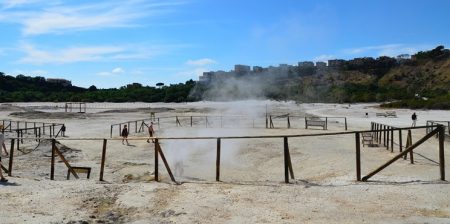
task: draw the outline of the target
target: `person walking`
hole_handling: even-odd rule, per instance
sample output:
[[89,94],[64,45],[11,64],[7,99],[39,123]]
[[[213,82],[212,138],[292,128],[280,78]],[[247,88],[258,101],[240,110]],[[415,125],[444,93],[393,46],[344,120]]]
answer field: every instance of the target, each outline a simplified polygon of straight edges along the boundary
[[[148,141],[147,139],[148,144],[150,142],[150,138],[151,138],[153,137],[154,133],[153,123],[152,121],[148,127],[149,137]],[[152,141],[153,144],[155,142],[153,138]]]
[[415,127],[416,126],[417,116],[415,112],[414,112],[411,117],[412,121],[412,127]]
[[125,140],[128,146],[129,144],[127,138],[129,133],[127,127],[127,125],[124,125],[124,129],[123,127],[121,134],[122,138],[122,143],[123,145]]

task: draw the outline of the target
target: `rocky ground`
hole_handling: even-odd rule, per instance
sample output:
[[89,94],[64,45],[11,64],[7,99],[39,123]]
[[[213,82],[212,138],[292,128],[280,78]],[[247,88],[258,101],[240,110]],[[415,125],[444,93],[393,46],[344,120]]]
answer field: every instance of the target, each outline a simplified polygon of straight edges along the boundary
[[[399,160],[366,182],[356,182],[354,135],[288,138],[295,179],[291,179],[289,184],[284,183],[283,138],[231,139],[221,138],[221,182],[215,182],[216,139],[196,140],[160,140],[161,146],[179,184],[172,183],[160,158],[159,163],[160,182],[154,182],[154,144],[146,142],[147,133],[135,133],[132,124],[129,145],[123,144],[118,136],[118,129],[114,129],[113,139],[109,139],[111,124],[149,118],[151,112],[156,112],[156,117],[161,117],[160,125],[155,124],[157,137],[176,137],[275,136],[339,132],[345,131],[343,119],[330,119],[328,130],[304,129],[303,115],[347,117],[348,130],[368,130],[372,121],[403,127],[410,126],[411,110],[396,110],[398,118],[375,117],[375,112],[384,112],[375,105],[296,104],[289,102],[249,101],[230,103],[216,103],[204,102],[185,104],[118,104],[113,106],[89,105],[86,114],[67,114],[48,103],[41,103],[41,107],[19,104],[1,106],[0,119],[22,120],[66,124],[68,137],[58,139],[58,146],[72,166],[87,166],[92,168],[91,179],[86,179],[84,174],[80,174],[81,179],[66,180],[67,168],[57,157],[55,181],[49,179],[51,151],[51,142],[26,140],[20,150],[15,152],[13,174],[8,183],[0,185],[0,223],[450,223],[450,186],[447,181],[439,181],[438,142],[434,137],[415,150],[415,164],[410,164],[408,160]],[[393,154],[384,147],[366,147],[361,150],[363,176],[398,154],[398,147]],[[450,120],[450,114],[445,111],[415,111],[419,118],[418,125],[424,125],[427,120]],[[100,163],[103,138],[108,138],[104,181],[99,181]],[[274,129],[266,129],[264,117],[266,113],[273,115]],[[425,135],[424,130],[413,131],[413,142]],[[292,129],[287,129],[286,116],[289,112]],[[180,116],[181,127],[177,127],[174,116]],[[447,149],[444,156],[448,162],[450,153]],[[205,122],[205,116],[209,116],[209,127]],[[190,116],[194,116],[192,128],[190,125]],[[450,174],[450,169],[447,164],[445,173]],[[8,164],[8,158],[3,158],[2,162]],[[445,141],[446,150],[450,145]]]

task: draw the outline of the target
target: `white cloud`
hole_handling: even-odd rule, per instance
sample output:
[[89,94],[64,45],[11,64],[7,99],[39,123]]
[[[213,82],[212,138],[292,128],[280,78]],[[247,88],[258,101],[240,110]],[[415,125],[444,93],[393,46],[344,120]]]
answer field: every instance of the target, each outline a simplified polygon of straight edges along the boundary
[[175,76],[180,77],[186,78],[189,79],[196,79],[205,72],[209,70],[207,68],[199,67],[194,69],[183,71],[176,73]]
[[110,71],[98,72],[97,75],[102,76],[115,76],[121,74],[125,72],[125,70],[120,67],[116,67],[118,68],[115,68]]
[[2,1],[4,2],[0,3],[3,7],[3,8],[7,9],[27,5],[46,2],[50,2],[52,1],[44,0],[4,0]]
[[[139,26],[139,19],[166,14],[170,12],[178,5],[184,4],[183,2],[175,1],[151,1],[139,0],[117,1],[104,1],[86,4],[70,4],[66,2],[52,1],[52,3],[46,3],[41,0],[9,0],[3,3],[3,7],[0,13],[0,21],[15,23],[20,23],[23,27],[22,32],[26,35],[37,35],[49,33],[62,33],[70,31],[90,30],[117,27]],[[41,3],[36,5],[36,9],[12,10],[9,9],[17,6],[34,3]]]
[[192,60],[188,60],[186,63],[186,65],[195,66],[204,66],[212,64],[216,64],[217,62],[215,60],[207,58],[202,58],[204,59]]
[[25,56],[18,61],[19,63],[39,65],[46,64],[61,64],[83,62],[108,61],[119,61],[128,60],[147,59],[155,56],[169,53],[172,51],[184,47],[181,45],[157,45],[149,46],[144,44],[140,45],[125,45],[121,46],[117,45],[111,46],[110,45],[104,46],[78,46],[54,49],[38,49],[33,44],[25,43],[20,46],[21,51],[25,52]]
[[116,69],[115,67],[112,71],[112,73],[117,74],[124,73],[124,70],[122,68],[118,67]]
[[429,49],[433,47],[432,45],[422,44],[413,45],[403,44],[385,44],[387,45],[365,46],[365,47],[345,49],[343,51],[344,54],[353,55],[366,55],[372,53],[373,55],[380,56],[396,56],[400,54],[413,54],[419,51]]
[[22,51],[27,55],[25,57],[19,60],[20,63],[40,65],[43,64],[59,64],[80,62],[97,61],[105,59],[110,57],[114,55],[126,51],[122,47],[112,46],[106,46],[84,47],[73,47],[51,51],[41,50],[36,48],[30,44],[23,44],[21,47]]

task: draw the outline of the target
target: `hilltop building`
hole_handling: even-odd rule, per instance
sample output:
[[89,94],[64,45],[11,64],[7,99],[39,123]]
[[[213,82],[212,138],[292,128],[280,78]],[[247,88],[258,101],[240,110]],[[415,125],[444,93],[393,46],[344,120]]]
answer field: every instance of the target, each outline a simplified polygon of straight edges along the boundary
[[345,63],[346,61],[342,59],[335,59],[333,60],[328,60],[328,67],[343,67],[341,66],[345,65]]
[[244,65],[238,65],[240,64],[236,65],[235,66],[234,72],[238,75],[243,75],[249,73],[250,73],[251,69],[250,70],[250,66]]
[[260,73],[264,71],[263,67],[257,66],[253,66],[253,70],[252,68],[253,73]]
[[304,61],[302,62],[298,62],[298,66],[301,67],[314,67],[314,62],[310,61]]
[[55,78],[48,78],[45,80],[49,83],[52,83],[59,84],[63,86],[72,86],[71,81],[65,79]]
[[320,68],[324,68],[328,66],[327,65],[325,62],[316,62],[316,67]]

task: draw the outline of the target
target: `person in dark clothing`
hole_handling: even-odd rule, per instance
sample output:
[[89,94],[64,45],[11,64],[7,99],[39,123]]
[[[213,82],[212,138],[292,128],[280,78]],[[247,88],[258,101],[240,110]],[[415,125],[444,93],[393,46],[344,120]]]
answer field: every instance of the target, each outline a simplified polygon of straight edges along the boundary
[[127,125],[124,125],[124,129],[123,127],[121,134],[122,138],[122,143],[123,145],[125,140],[128,146],[129,144],[127,138],[129,133],[128,132]]
[[412,127],[415,127],[416,126],[417,116],[414,112],[411,117],[412,121]]
[[63,124],[61,128],[61,132],[63,137],[65,137],[66,126]]

